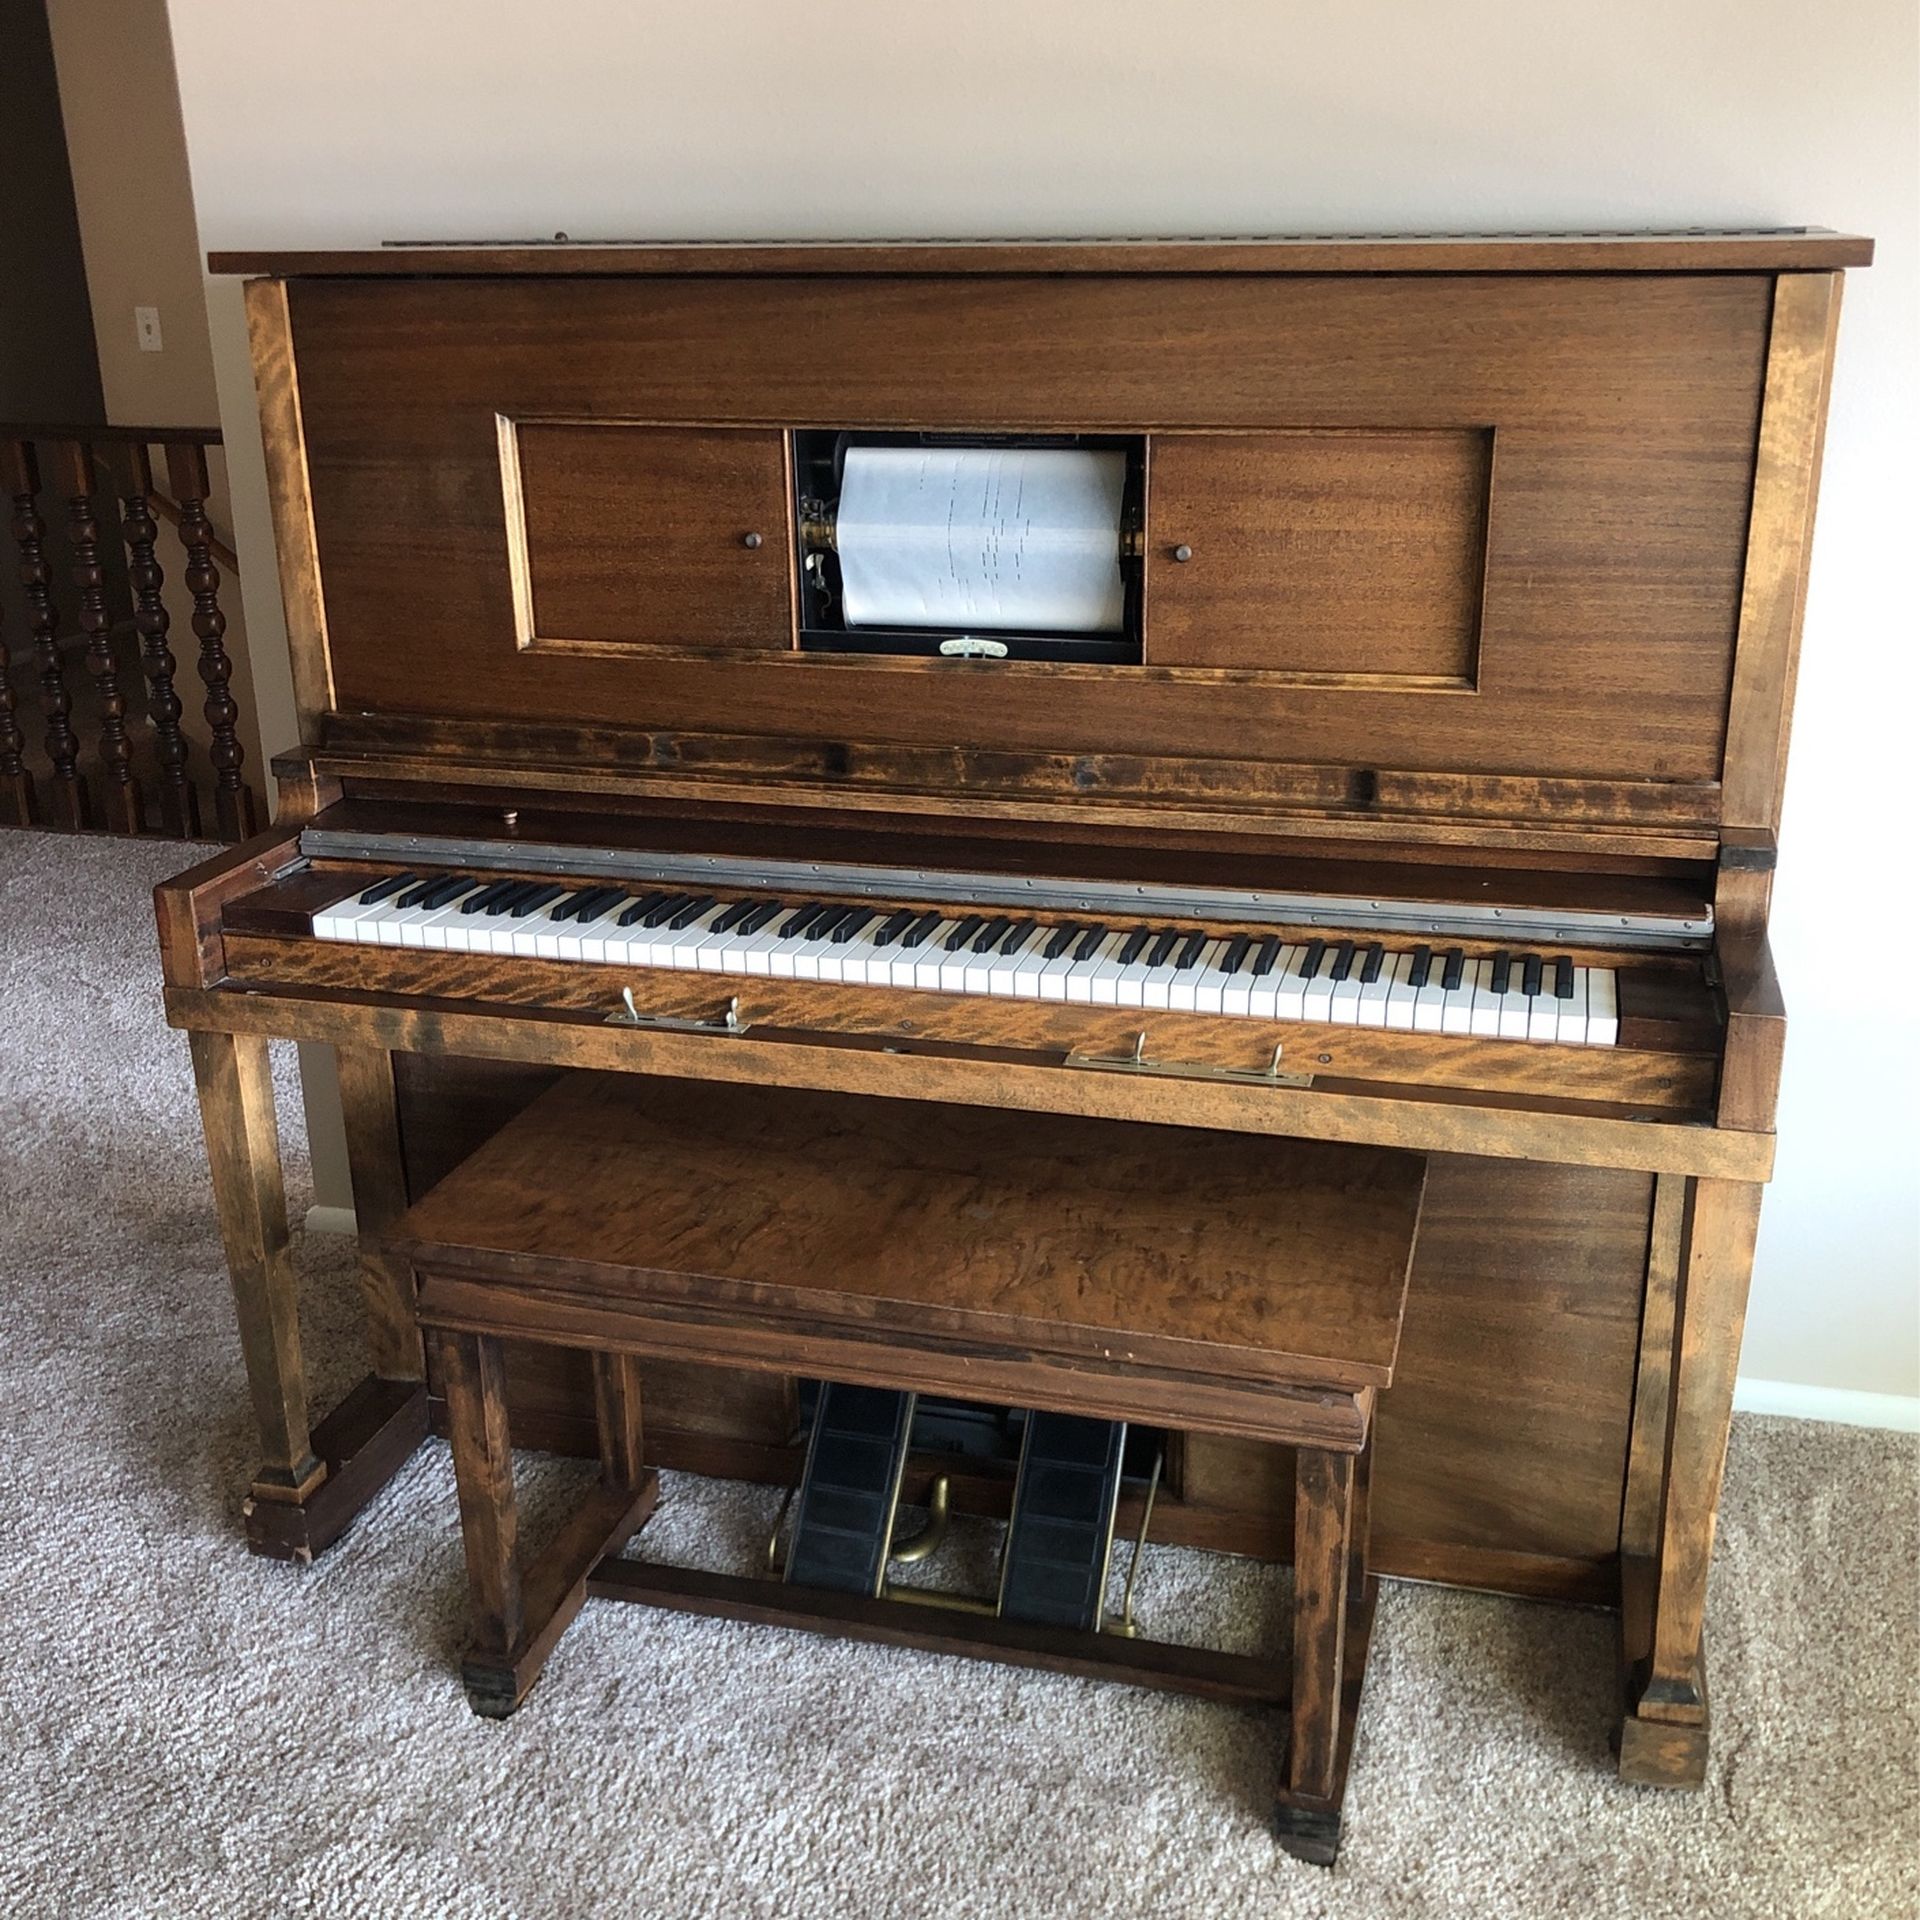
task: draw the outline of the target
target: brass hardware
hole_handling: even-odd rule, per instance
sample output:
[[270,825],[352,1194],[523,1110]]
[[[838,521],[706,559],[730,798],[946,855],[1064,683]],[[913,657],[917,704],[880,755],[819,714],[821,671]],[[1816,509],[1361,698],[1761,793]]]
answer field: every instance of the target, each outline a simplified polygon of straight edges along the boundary
[[1263,1069],[1230,1068],[1206,1063],[1149,1058],[1145,1053],[1146,1031],[1140,1030],[1131,1053],[1123,1055],[1095,1055],[1076,1049],[1067,1052],[1064,1063],[1068,1067],[1270,1086],[1311,1087],[1312,1074],[1284,1073],[1279,1069],[1284,1045],[1276,1043],[1270,1063]]
[[837,508],[835,503],[809,497],[800,501],[798,533],[802,551],[808,553],[835,550],[837,537]]
[[1171,557],[1177,563],[1187,563],[1193,556],[1193,550],[1190,545],[1182,543],[1173,547]]
[[732,996],[723,1012],[706,1018],[642,1013],[635,1003],[632,986],[622,988],[622,1007],[609,1014],[606,1023],[657,1031],[716,1033],[738,1035],[748,1031],[748,1024],[740,1019],[738,996]]
[[930,1558],[944,1541],[950,1517],[950,1484],[948,1475],[942,1474],[934,1481],[928,1502],[928,1523],[921,1531],[903,1544],[893,1546],[889,1557],[895,1563],[916,1564]]
[[757,531],[749,531],[742,536],[742,545],[749,550],[754,550],[761,547],[763,543],[763,536]]
[[779,1574],[783,1568],[779,1548],[781,1531],[798,1489],[797,1484],[786,1489],[769,1536],[766,1551],[766,1567],[769,1574]]
[[1128,524],[1121,528],[1119,550],[1121,559],[1136,560],[1144,557],[1146,546],[1144,533],[1138,525]]
[[1133,1611],[1134,1592],[1164,1463],[1164,1450],[1156,1454],[1144,1503],[1140,1524],[1123,1591],[1121,1619],[1109,1630],[1122,1637],[1137,1637],[1139,1630]]
[[892,1602],[990,1616],[997,1614],[997,1604],[977,1597],[927,1588],[902,1587],[887,1585],[880,1596]]

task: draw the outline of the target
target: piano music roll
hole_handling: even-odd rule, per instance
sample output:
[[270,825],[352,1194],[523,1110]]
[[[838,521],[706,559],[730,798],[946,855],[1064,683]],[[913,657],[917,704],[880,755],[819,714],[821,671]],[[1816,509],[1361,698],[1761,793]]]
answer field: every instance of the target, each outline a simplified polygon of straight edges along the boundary
[[849,627],[948,627],[1041,633],[1112,633],[1122,628],[1126,602],[1118,555],[1126,463],[1122,452],[1074,449],[854,446],[846,454],[837,515],[836,545],[842,575],[844,614]]

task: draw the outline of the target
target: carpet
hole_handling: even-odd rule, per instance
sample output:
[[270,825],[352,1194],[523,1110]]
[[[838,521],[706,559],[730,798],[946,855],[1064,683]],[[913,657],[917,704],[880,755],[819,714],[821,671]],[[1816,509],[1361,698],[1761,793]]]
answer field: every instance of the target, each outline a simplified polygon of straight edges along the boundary
[[[1685,1796],[1623,1788],[1611,1774],[1612,1625],[1604,1615],[1395,1584],[1384,1588],[1339,1866],[1330,1873],[1280,1855],[1266,1833],[1273,1726],[1252,1715],[1099,1685],[591,1602],[513,1721],[475,1719],[457,1685],[465,1584],[447,1450],[430,1442],[340,1544],[309,1570],[245,1553],[238,1508],[252,1457],[247,1403],[201,1151],[185,1041],[164,1026],[147,889],[193,856],[178,846],[0,833],[0,1196],[0,1618],[0,1911],[17,1916],[954,1916],[1578,1916],[1910,1916],[1920,1911],[1916,1450],[1912,1438],[1747,1416],[1736,1421],[1709,1606],[1716,1735],[1707,1789]],[[1285,1573],[1164,1549],[1147,1559],[1137,1603],[1150,1632],[1253,1648],[1274,1625]],[[740,1564],[764,1541],[774,1496],[671,1475],[645,1551]],[[320,1405],[362,1371],[349,1249],[318,1235],[297,1246]],[[528,1532],[580,1483],[576,1463],[523,1459]],[[294,1215],[308,1199],[291,1058],[277,1062]]]

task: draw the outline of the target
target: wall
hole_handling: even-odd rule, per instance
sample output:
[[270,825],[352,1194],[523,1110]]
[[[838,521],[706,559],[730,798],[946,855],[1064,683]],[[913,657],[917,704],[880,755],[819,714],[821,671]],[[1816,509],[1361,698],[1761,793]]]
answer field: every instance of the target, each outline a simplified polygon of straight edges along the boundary
[[[296,11],[227,0],[174,0],[174,31],[202,241],[208,248],[370,243],[389,238],[1169,234],[1825,223],[1878,235],[1881,263],[1850,282],[1813,579],[1778,903],[1776,950],[1793,1017],[1777,1181],[1767,1206],[1746,1351],[1749,1375],[1849,1394],[1914,1395],[1920,1386],[1913,1125],[1920,1038],[1912,996],[1868,984],[1868,950],[1902,963],[1917,950],[1906,851],[1914,680],[1907,557],[1920,516],[1912,451],[1919,433],[1915,21],[1910,0],[1860,0],[1845,9],[1769,0],[1629,0],[1579,11],[1471,0],[1450,7],[1078,4],[914,8],[851,0],[820,16],[757,0],[698,8],[577,0],[533,14],[504,0],[402,8],[361,0]],[[237,372],[221,388],[236,434],[245,405]]]
[[6,174],[0,197],[0,419],[24,423],[99,420],[101,397],[52,50],[42,0],[0,0],[0,126],[6,129]]
[[[205,427],[221,420],[184,130],[173,72],[166,0],[48,0],[47,9],[85,278],[82,291],[92,310],[86,345],[97,357],[97,382],[106,421],[118,425]],[[209,735],[190,662],[195,643],[179,548],[164,527],[160,547],[174,650],[182,666],[183,725],[203,788],[208,784],[204,755]],[[242,595],[229,582],[222,595],[247,774],[258,790],[263,784],[258,707]],[[231,525],[223,453],[211,449],[209,516],[224,536]],[[140,351],[133,318],[135,305],[157,307],[161,316],[162,350]],[[249,447],[258,437],[248,420],[242,426]]]

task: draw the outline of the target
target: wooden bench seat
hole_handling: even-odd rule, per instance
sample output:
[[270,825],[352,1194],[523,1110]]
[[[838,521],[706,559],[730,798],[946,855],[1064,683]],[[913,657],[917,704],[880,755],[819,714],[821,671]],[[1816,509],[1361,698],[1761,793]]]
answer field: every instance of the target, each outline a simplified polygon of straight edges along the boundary
[[[418,1273],[419,1312],[443,1366],[476,1622],[464,1679],[477,1711],[512,1712],[588,1592],[1173,1687],[1224,1700],[1290,1705],[1278,1827],[1291,1851],[1332,1858],[1376,1585],[1366,1565],[1366,1497],[1374,1395],[1391,1380],[1424,1181],[1424,1160],[1394,1151],[835,1095],[579,1074],[562,1080],[399,1219],[388,1246]],[[656,1482],[643,1463],[638,1360],[691,1361],[1248,1438],[1296,1449],[1293,1638],[1285,1662],[1029,1625],[955,1608],[811,1592],[754,1579],[613,1558],[651,1512]],[[602,1484],[540,1562],[523,1574],[516,1549],[502,1340],[574,1346],[593,1355]]]

